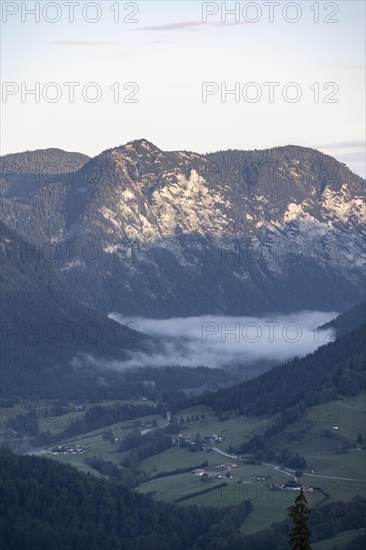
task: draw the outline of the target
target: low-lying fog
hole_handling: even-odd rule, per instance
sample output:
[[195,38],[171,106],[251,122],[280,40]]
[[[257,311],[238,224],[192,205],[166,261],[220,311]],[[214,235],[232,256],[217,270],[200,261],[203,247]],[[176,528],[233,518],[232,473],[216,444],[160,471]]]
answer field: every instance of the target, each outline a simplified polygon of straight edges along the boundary
[[162,350],[151,355],[136,351],[122,366],[126,367],[157,366],[169,366],[176,365],[193,367],[198,366],[216,367],[220,368],[260,361],[283,362],[295,356],[303,356],[313,351],[318,347],[334,340],[333,330],[318,330],[321,326],[337,316],[337,312],[301,311],[296,313],[286,315],[282,314],[259,317],[229,317],[209,315],[185,318],[174,318],[163,320],[140,318],[127,318],[117,313],[111,313],[109,317],[123,324],[157,338],[162,342]]

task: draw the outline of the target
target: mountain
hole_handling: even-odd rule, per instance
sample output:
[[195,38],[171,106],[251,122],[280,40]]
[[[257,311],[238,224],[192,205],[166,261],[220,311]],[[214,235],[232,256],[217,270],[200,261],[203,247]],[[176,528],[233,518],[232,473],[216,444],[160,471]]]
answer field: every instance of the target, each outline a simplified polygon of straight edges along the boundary
[[337,336],[342,336],[346,334],[355,330],[361,326],[366,324],[366,302],[361,302],[355,306],[350,310],[338,316],[334,319],[328,323],[323,326],[322,329],[326,329],[333,328]]
[[[43,150],[29,151],[2,156],[0,161],[1,187],[0,195],[6,200],[2,204],[2,220],[8,219],[8,225],[20,232],[28,241],[31,235],[34,241],[48,242],[48,235],[53,233],[58,226],[60,215],[58,211],[63,198],[65,184],[72,183],[75,173],[83,167],[90,158],[86,155],[75,152],[67,152],[60,149],[51,148]],[[12,208],[11,201],[5,199],[14,199],[17,204]],[[47,203],[52,204],[51,212],[48,207]],[[16,220],[19,215],[21,220]]]
[[0,309],[2,322],[1,347],[1,394],[7,396],[15,395],[26,396],[85,398],[105,385],[111,377],[116,385],[123,383],[118,378],[118,373],[97,367],[98,361],[126,359],[130,350],[145,349],[153,341],[129,327],[120,325],[99,312],[80,304],[65,288],[55,271],[52,264],[27,243],[15,232],[0,221],[1,292]]
[[29,186],[24,182],[15,181],[2,170],[1,208],[5,222],[38,245],[44,254],[53,254],[60,278],[73,288],[82,302],[105,312],[117,311],[127,316],[168,317],[206,314],[255,315],[271,312],[290,312],[302,309],[345,310],[364,299],[365,263],[363,248],[365,233],[364,205],[365,197],[364,181],[335,159],[312,149],[294,146],[252,151],[223,151],[202,155],[192,152],[165,152],[146,140],[142,139],[103,152],[70,173],[60,173],[55,181]]

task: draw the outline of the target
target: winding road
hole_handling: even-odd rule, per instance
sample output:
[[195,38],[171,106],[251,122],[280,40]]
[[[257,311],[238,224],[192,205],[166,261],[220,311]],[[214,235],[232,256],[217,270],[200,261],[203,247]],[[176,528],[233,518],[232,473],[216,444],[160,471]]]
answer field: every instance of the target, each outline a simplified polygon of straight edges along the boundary
[[[366,481],[365,479],[346,478],[342,477],[321,475],[308,473],[303,473],[304,476],[308,476],[312,477],[343,481],[364,482]],[[294,473],[296,471],[290,469],[286,470],[281,469],[280,466],[275,465],[270,463],[264,463],[261,464],[272,468],[278,472],[280,472],[288,476],[293,477],[297,482],[297,478]],[[224,456],[238,460],[236,455],[233,455],[223,451],[215,446],[212,446],[212,450]]]

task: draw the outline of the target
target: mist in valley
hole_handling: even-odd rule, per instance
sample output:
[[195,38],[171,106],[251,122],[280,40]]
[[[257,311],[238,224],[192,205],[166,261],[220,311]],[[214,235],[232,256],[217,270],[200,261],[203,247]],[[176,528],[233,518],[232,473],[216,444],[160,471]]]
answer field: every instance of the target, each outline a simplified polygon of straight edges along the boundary
[[268,366],[286,361],[296,356],[303,356],[334,340],[335,336],[333,329],[320,329],[323,325],[337,316],[337,312],[301,311],[293,314],[268,315],[261,317],[234,317],[210,315],[184,318],[152,319],[139,317],[127,318],[117,313],[111,313],[109,317],[122,324],[127,324],[131,327],[159,340],[160,344],[153,352],[131,352],[128,360],[121,362],[110,362],[108,366],[118,368],[126,368],[172,366],[178,365],[191,367],[204,366],[212,368],[232,368],[263,364]]

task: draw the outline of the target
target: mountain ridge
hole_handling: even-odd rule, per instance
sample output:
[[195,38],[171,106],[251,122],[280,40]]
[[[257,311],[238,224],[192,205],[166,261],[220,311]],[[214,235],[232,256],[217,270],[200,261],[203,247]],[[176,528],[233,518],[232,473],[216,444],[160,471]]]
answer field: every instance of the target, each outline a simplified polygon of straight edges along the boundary
[[[275,311],[283,301],[287,312],[311,307],[342,311],[362,300],[364,283],[365,193],[364,182],[343,164],[318,151],[297,146],[286,146],[263,150],[245,151],[231,150],[203,155],[185,151],[163,151],[144,138],[106,150],[71,173],[62,173],[53,181],[28,187],[12,183],[12,176],[2,173],[1,206],[4,220],[10,227],[44,247],[50,245],[64,249],[76,242],[80,246],[71,259],[62,254],[56,266],[65,283],[75,286],[83,302],[107,313],[118,308],[122,314],[165,317],[214,313],[253,314]],[[94,247],[96,258],[90,262],[82,252]]]

